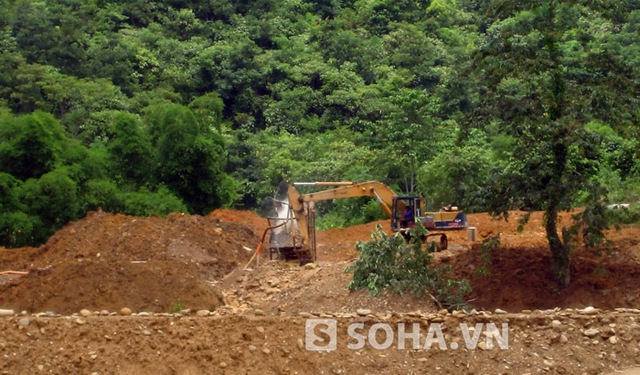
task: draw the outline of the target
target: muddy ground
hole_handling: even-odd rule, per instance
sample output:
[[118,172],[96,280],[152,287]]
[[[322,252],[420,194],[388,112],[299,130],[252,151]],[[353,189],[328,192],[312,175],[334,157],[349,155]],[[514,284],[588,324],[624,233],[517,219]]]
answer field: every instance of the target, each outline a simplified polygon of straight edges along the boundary
[[[0,271],[15,271],[27,274],[1,274],[0,284],[0,328],[0,374],[416,374],[602,374],[640,367],[640,225],[610,232],[611,245],[595,249],[578,248],[573,254],[572,281],[568,289],[558,291],[551,280],[550,262],[539,212],[534,214],[522,233],[517,232],[517,211],[508,222],[494,221],[485,214],[469,215],[469,225],[478,228],[476,242],[468,241],[466,231],[448,232],[450,248],[435,255],[437,264],[449,264],[455,277],[468,279],[474,291],[468,297],[472,313],[438,311],[429,299],[406,296],[371,297],[365,292],[349,292],[350,274],[344,271],[358,256],[354,243],[368,240],[377,224],[387,229],[389,221],[318,232],[318,262],[301,268],[295,263],[269,261],[266,251],[247,266],[267,225],[266,220],[248,211],[217,210],[205,217],[175,214],[165,218],[142,218],[96,212],[63,228],[40,248],[0,249]],[[328,319],[336,328],[335,342],[324,324],[306,332],[313,319]],[[501,245],[488,253],[479,246],[484,238],[498,235]],[[391,330],[393,340],[386,342],[385,326]],[[409,335],[416,327],[421,333],[415,340]],[[405,335],[400,337],[399,324],[404,324]],[[311,340],[313,335],[330,341]],[[562,223],[569,225],[568,213]]]

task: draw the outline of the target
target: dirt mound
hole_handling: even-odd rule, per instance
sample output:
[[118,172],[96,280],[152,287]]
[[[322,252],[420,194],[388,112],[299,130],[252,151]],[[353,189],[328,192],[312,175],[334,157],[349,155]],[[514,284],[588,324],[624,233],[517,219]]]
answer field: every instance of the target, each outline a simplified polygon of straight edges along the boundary
[[477,245],[471,250],[447,259],[457,278],[466,278],[474,289],[469,298],[473,306],[479,309],[492,310],[498,308],[510,311],[561,308],[583,308],[587,306],[594,306],[605,309],[611,309],[619,307],[640,307],[640,264],[634,261],[620,261],[625,257],[623,253],[597,254],[582,250],[573,255],[570,286],[559,291],[552,279],[550,254],[548,248],[540,247],[495,248],[489,253],[484,251]]
[[359,257],[359,253],[355,250],[355,244],[359,241],[370,241],[372,232],[376,231],[378,224],[386,233],[390,233],[390,220],[383,220],[359,225],[346,228],[335,228],[317,232],[317,258],[321,261],[338,261],[354,259]]
[[[614,245],[597,249],[577,248],[572,254],[571,283],[567,289],[559,291],[552,280],[550,254],[543,224],[543,212],[533,212],[522,231],[518,230],[519,220],[526,212],[513,211],[509,213],[509,221],[497,220],[485,213],[468,215],[468,226],[477,228],[477,238],[475,242],[469,242],[467,230],[445,232],[449,239],[449,249],[435,255],[436,263],[450,265],[455,278],[469,280],[474,292],[469,297],[471,305],[479,309],[493,310],[499,308],[510,311],[542,309],[560,307],[564,308],[594,306],[607,309],[622,307],[636,308],[640,306],[640,239],[640,226],[628,226],[619,230],[610,230],[607,235]],[[368,241],[378,225],[387,233],[391,234],[389,220],[375,222],[341,229],[332,229],[318,232],[318,260],[334,262],[356,259],[359,255],[354,246],[357,241]],[[501,246],[489,252],[481,250],[480,241],[491,236],[499,236]],[[572,225],[571,212],[562,212],[560,217],[559,227]],[[349,277],[338,277],[345,289],[349,281]],[[321,290],[331,290],[330,285],[325,285]],[[416,308],[415,304],[410,302],[409,307]]]
[[242,211],[226,209],[218,209],[211,212],[207,217],[221,221],[226,222],[242,224],[244,226],[250,229],[257,236],[262,236],[268,225],[267,219],[263,218],[256,214],[250,211]]
[[220,295],[206,282],[221,277],[249,259],[250,253],[244,248],[254,246],[259,241],[251,230],[239,224],[224,222],[218,219],[172,213],[166,218],[152,217],[144,218],[93,212],[80,221],[69,224],[58,232],[44,245],[37,249],[1,250],[0,255],[0,269],[29,270],[29,275],[19,277],[13,276],[0,278],[0,306],[21,310],[65,313],[76,312],[83,308],[99,310],[118,310],[125,306],[138,311],[164,312],[179,308],[212,309],[221,304]]
[[[457,237],[457,242],[467,245],[437,255],[439,259],[449,263],[457,278],[467,278],[474,289],[470,298],[474,307],[491,310],[498,308],[514,311],[540,309],[595,306],[606,309],[640,306],[640,242],[634,239],[640,234],[639,226],[630,226],[617,230],[609,230],[606,237],[613,241],[613,245],[588,249],[578,245],[572,252],[571,283],[565,290],[558,290],[553,280],[551,268],[551,257],[543,225],[543,214],[535,211],[521,232],[518,231],[518,220],[524,212],[510,212],[510,221],[496,221],[486,214],[469,215],[470,225],[476,226],[480,239],[473,244]],[[488,236],[498,236],[501,245],[492,250],[483,250],[479,242]],[[571,213],[562,213],[559,227],[572,225]]]
[[[487,213],[468,214],[468,226],[477,228],[477,238],[475,242],[469,241],[467,230],[444,231],[449,239],[449,249],[436,255],[436,261],[451,266],[454,277],[468,279],[474,291],[469,298],[474,307],[492,310],[498,308],[513,311],[542,308],[596,306],[601,308],[630,307],[640,307],[640,242],[640,227],[634,226],[609,231],[608,237],[616,242],[610,249],[590,250],[579,248],[573,253],[572,282],[566,290],[558,291],[552,279],[548,246],[544,229],[542,212],[532,212],[527,223],[519,232],[519,221],[527,213],[519,211],[509,212],[508,221],[497,220]],[[369,240],[378,225],[388,234],[392,234],[389,219],[346,228],[332,229],[317,232],[317,256],[325,271],[333,274],[328,278],[319,278],[310,284],[296,284],[293,290],[297,290],[295,297],[290,290],[285,297],[276,295],[269,298],[276,301],[280,298],[287,311],[294,311],[298,308],[308,310],[319,299],[327,300],[329,295],[338,299],[330,305],[354,305],[353,300],[375,305],[375,300],[362,299],[347,291],[351,276],[343,273],[344,263],[358,258],[359,254],[355,249],[356,242]],[[260,232],[266,228],[266,220],[252,213],[225,210],[217,212],[212,216],[249,225]],[[491,236],[499,236],[500,246],[489,253],[481,250],[480,241]],[[406,299],[400,302],[409,308],[429,309],[430,301],[414,301]],[[572,212],[562,212],[560,216],[559,227],[572,225]],[[333,272],[331,263],[343,263],[339,270]]]
[[[467,218],[469,227],[475,227],[477,231],[477,243],[491,236],[500,235],[500,241],[505,247],[526,246],[546,247],[546,236],[542,225],[543,215],[541,211],[532,213],[527,224],[523,226],[523,231],[518,231],[518,221],[526,212],[514,211],[509,213],[509,217],[507,221],[495,219],[490,215],[485,213],[469,214]],[[318,259],[332,261],[353,259],[359,257],[355,248],[355,243],[359,241],[368,241],[378,225],[387,234],[392,235],[389,219],[343,228],[330,229],[317,232],[318,254]],[[468,240],[468,232],[464,230],[434,231],[434,233],[443,233],[447,235],[451,250],[470,249],[473,243]],[[571,224],[571,213],[562,212],[560,216],[560,226]],[[436,236],[432,240],[437,240]]]
[[408,312],[417,310],[430,311],[435,309],[431,300],[410,295],[401,296],[385,293],[380,297],[372,296],[366,291],[350,291],[348,287],[353,274],[344,270],[353,262],[344,261],[332,262],[323,261],[300,268],[296,262],[268,261],[256,268],[247,270],[237,269],[225,277],[219,285],[225,296],[226,307],[219,309],[226,313],[243,314],[256,309],[262,310],[268,315],[281,315],[296,316],[305,312],[319,314],[324,311],[354,311],[364,308],[380,311]]

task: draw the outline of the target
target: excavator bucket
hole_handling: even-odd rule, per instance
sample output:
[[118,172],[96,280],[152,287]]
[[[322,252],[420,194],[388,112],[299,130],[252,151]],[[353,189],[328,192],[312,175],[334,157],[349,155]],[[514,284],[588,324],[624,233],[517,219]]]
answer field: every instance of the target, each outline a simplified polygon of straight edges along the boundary
[[[298,260],[301,265],[315,261],[315,246],[309,246],[304,243],[304,236],[302,236],[301,229],[289,201],[288,190],[288,184],[284,183],[279,186],[274,198],[271,201],[272,205],[271,214],[266,216],[269,222],[270,235],[269,238],[269,251],[270,259],[293,260]],[[309,233],[307,237],[313,235],[313,240],[312,244],[315,245],[315,232]],[[311,228],[315,229],[315,223],[312,222],[306,225]],[[314,218],[314,214],[306,214],[307,218]]]

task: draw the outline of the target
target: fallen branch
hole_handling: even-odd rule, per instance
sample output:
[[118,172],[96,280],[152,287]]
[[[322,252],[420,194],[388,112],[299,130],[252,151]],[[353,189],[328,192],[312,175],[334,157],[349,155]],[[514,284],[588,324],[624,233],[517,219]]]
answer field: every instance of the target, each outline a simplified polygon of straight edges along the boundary
[[8,270],[10,271],[2,271],[1,270],[0,275],[10,274],[15,275],[26,275],[30,272],[18,271],[12,271]]

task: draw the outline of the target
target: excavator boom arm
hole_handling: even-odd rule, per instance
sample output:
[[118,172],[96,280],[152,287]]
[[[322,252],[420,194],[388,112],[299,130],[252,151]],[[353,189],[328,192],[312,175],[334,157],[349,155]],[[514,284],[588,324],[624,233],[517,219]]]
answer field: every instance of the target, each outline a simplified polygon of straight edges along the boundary
[[[312,202],[345,198],[349,198],[365,196],[374,196],[383,210],[389,218],[392,218],[392,214],[393,197],[397,195],[391,188],[384,184],[376,181],[370,181],[361,183],[345,182],[298,183],[290,184],[288,190],[288,195],[289,203],[293,212],[305,244],[309,244],[309,237],[308,233],[309,227],[307,219],[309,214],[306,210],[305,204]],[[329,186],[341,186],[332,189],[301,195],[294,185]]]
[[[339,183],[345,186],[318,192],[301,195],[298,193],[294,186],[290,186],[289,191],[290,202],[295,199],[301,202],[312,202],[345,198],[349,198],[365,196],[374,196],[388,217],[392,218],[392,212],[391,208],[393,203],[393,197],[397,195],[390,187],[382,183],[375,181],[369,181],[361,183],[347,183],[343,182]],[[326,182],[323,186],[328,186]]]

